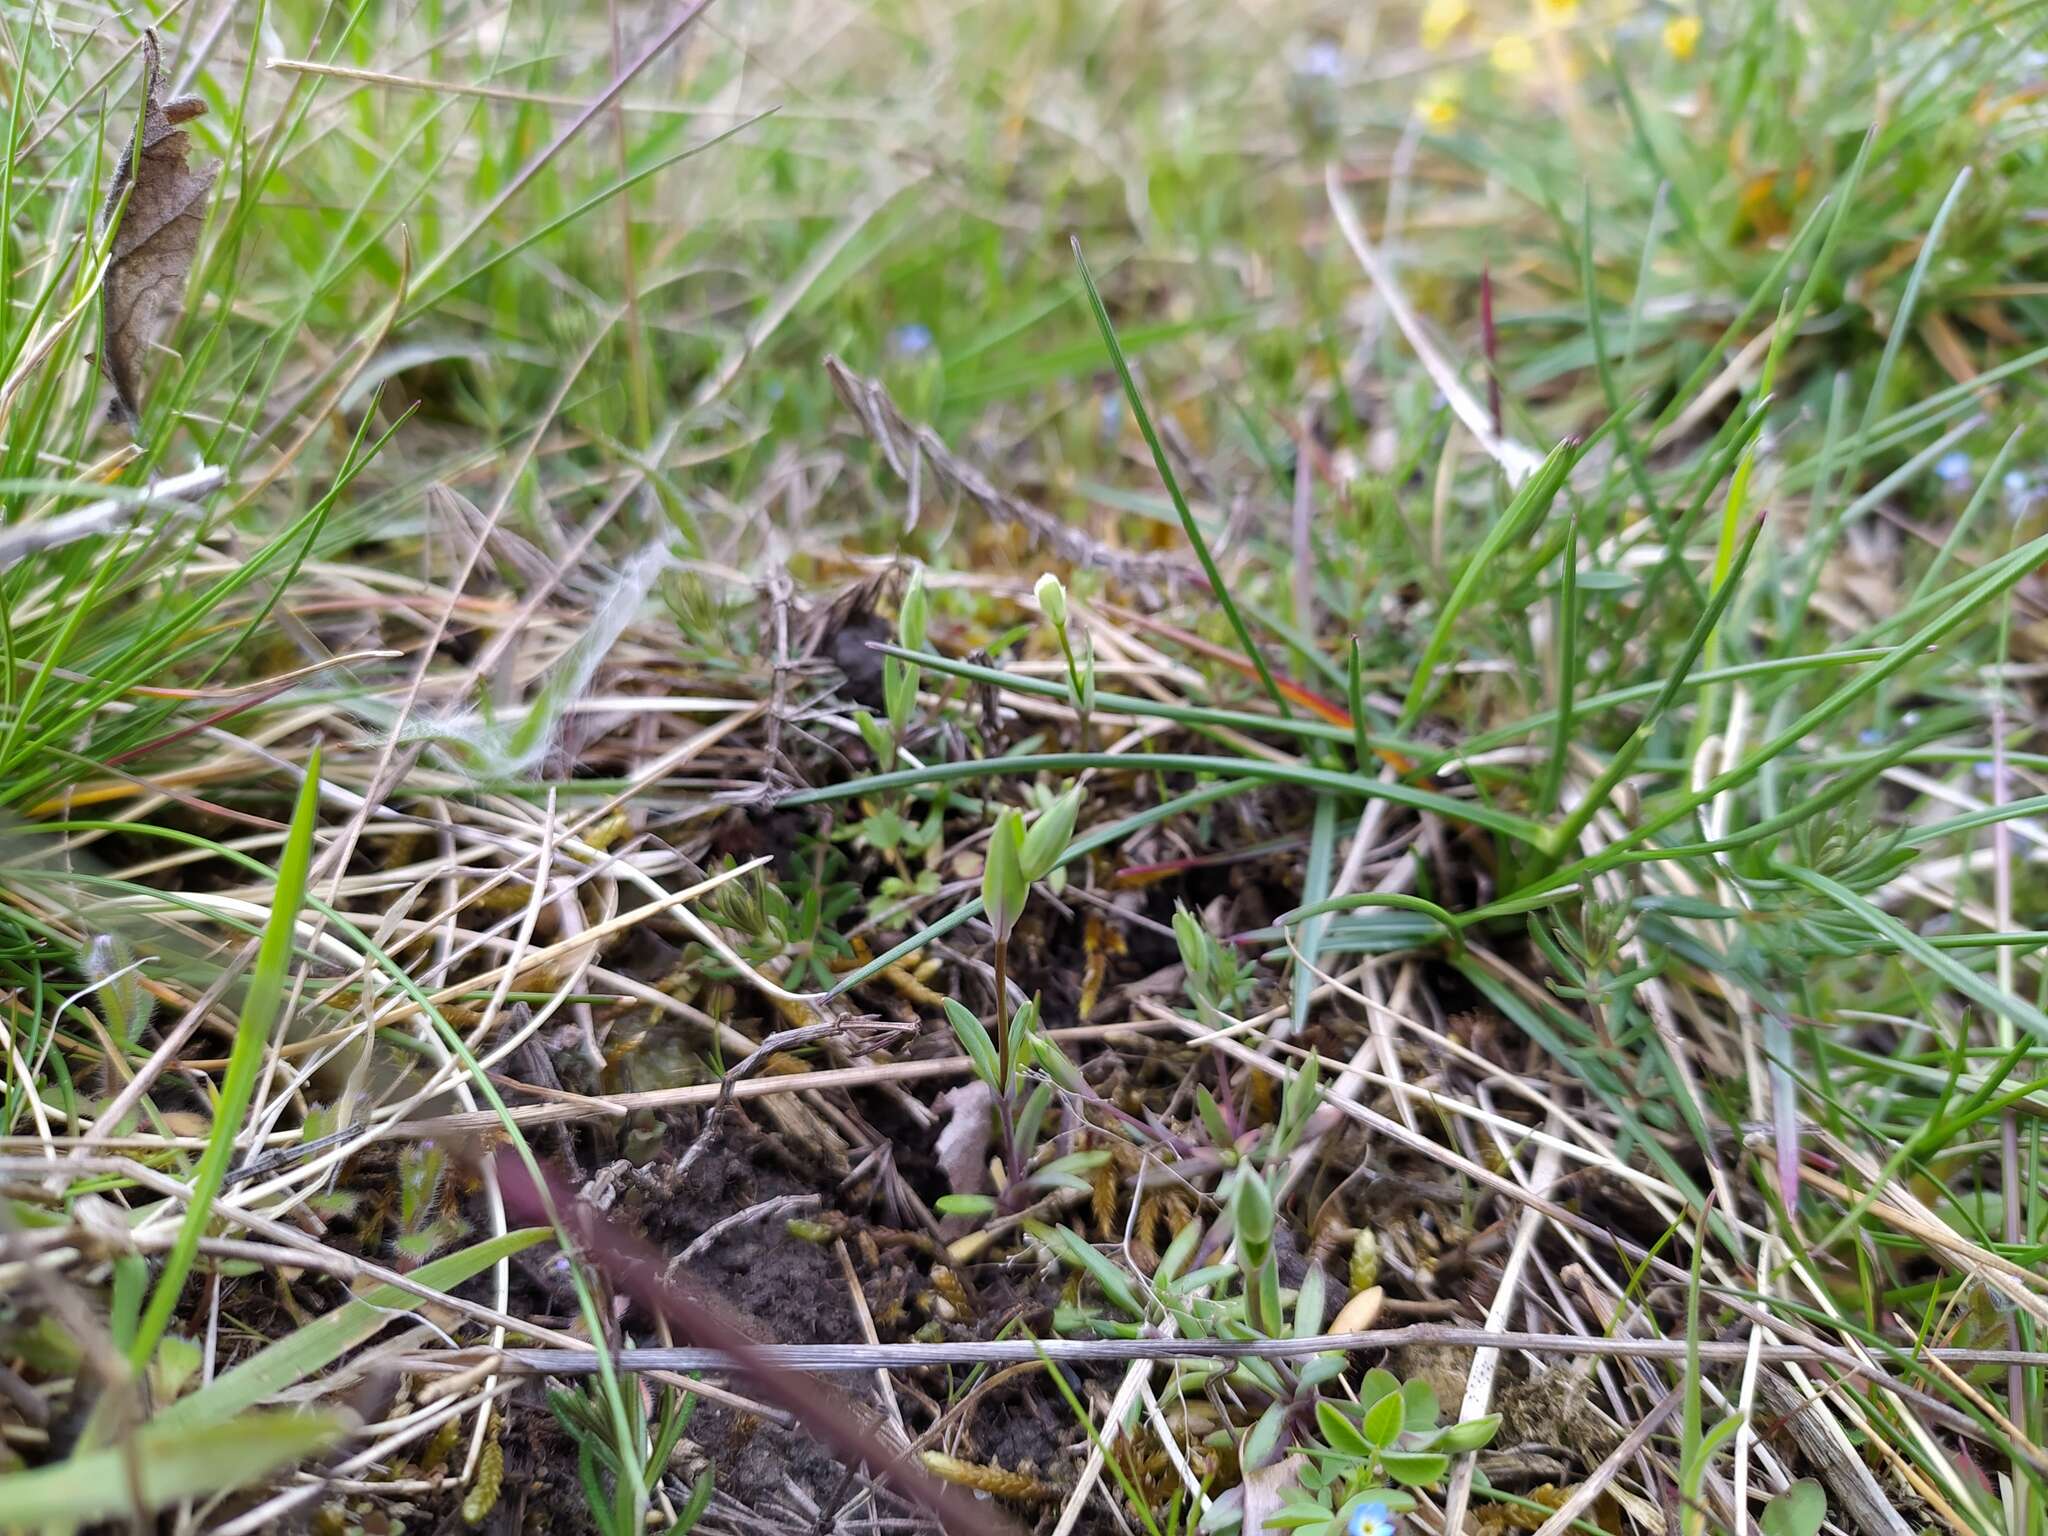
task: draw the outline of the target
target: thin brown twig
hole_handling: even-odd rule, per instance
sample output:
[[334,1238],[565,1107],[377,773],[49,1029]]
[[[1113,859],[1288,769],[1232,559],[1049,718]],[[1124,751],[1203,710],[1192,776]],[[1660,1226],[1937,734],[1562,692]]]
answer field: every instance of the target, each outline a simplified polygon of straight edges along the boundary
[[954,454],[934,429],[906,417],[882,383],[854,372],[835,356],[827,356],[824,366],[835,390],[900,479],[910,480],[915,462],[929,463],[943,485],[974,503],[994,521],[1024,528],[1035,541],[1075,567],[1095,566],[1107,570],[1122,584],[1156,605],[1161,585],[1190,586],[1201,580],[1194,570],[1162,557],[1120,550],[1100,543],[1042,508],[997,487],[981,470]]

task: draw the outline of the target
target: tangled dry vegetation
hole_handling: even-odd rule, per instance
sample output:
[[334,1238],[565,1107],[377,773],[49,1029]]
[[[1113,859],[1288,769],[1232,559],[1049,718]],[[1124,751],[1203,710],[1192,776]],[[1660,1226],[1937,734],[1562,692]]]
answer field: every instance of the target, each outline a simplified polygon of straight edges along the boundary
[[2034,476],[2042,342],[2038,9],[1737,5],[1723,18],[1634,6],[1231,7],[791,4],[757,9],[268,6],[165,15],[161,37],[88,7],[0,9],[11,102],[0,236],[0,1530],[606,1531],[1417,1532],[2039,1536],[2048,1517],[2041,1061],[2041,537]]

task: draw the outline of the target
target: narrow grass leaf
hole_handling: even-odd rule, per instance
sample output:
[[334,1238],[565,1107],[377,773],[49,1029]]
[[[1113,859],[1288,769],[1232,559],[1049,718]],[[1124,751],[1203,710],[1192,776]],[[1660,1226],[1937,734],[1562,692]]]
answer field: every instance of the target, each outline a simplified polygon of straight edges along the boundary
[[143,1511],[133,1509],[127,1454],[118,1448],[94,1450],[48,1467],[0,1475],[0,1528],[16,1531],[42,1527],[70,1527],[153,1512],[184,1500],[202,1498],[248,1486],[316,1452],[345,1434],[351,1421],[340,1415],[296,1411],[247,1415],[221,1424],[166,1426],[155,1422],[139,1430],[133,1451]]
[[172,1316],[226,1173],[273,1029],[280,1014],[287,972],[292,958],[294,930],[305,896],[317,818],[320,756],[316,747],[308,759],[271,896],[271,906],[208,1139],[196,1174],[184,1218],[128,1355],[137,1369],[146,1365]]
[[1255,644],[1181,489],[1148,414],[1099,291],[1084,257],[1077,237],[1071,244],[1103,342],[1111,357],[1132,411],[1171,499],[1183,529],[1200,562],[1212,592],[1229,619],[1239,643],[1282,717],[1292,714],[1261,650]]

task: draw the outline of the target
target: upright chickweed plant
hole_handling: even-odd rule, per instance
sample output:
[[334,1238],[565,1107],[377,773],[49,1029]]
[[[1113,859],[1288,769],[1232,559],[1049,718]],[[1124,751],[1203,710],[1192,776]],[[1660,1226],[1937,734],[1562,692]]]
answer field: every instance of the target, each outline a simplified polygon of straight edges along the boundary
[[[949,997],[944,1005],[950,1022],[979,1079],[992,1091],[1001,1128],[1006,1185],[1001,1201],[974,1195],[946,1196],[939,1205],[950,1214],[985,1214],[1001,1205],[1014,1206],[1027,1188],[1071,1187],[1102,1154],[1076,1154],[1027,1176],[1024,1171],[1035,1150],[1036,1136],[1057,1085],[1071,1089],[1079,1086],[1078,1072],[1040,1028],[1040,1010],[1036,998],[1009,1009],[1008,944],[1034,884],[1057,870],[1072,839],[1084,792],[1076,785],[1057,796],[1027,828],[1020,812],[1010,807],[1000,812],[991,831],[983,878],[984,916],[992,931],[996,1029],[992,1032],[969,1008]],[[1022,1098],[1022,1073],[1034,1064],[1048,1075]]]
[[1096,669],[1092,639],[1084,627],[1076,637],[1069,624],[1068,595],[1062,583],[1052,573],[1045,573],[1035,583],[1034,594],[1041,611],[1052,626],[1065,663],[1071,702],[1079,717],[1078,733],[1084,752],[1090,745],[1090,718],[1096,701]]

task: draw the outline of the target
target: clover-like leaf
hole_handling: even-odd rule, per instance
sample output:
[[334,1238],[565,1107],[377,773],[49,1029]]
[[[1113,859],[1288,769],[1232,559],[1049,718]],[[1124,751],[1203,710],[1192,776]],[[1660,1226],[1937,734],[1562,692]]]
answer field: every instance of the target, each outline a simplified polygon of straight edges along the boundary
[[1381,1465],[1387,1475],[1399,1484],[1412,1487],[1426,1487],[1441,1481],[1449,1469],[1450,1457],[1440,1453],[1385,1450],[1380,1454]]
[[1395,1392],[1382,1397],[1366,1410],[1363,1423],[1363,1435],[1372,1444],[1383,1449],[1392,1445],[1402,1432],[1404,1424],[1404,1407],[1401,1395]]
[[1502,1423],[1501,1415],[1494,1414],[1454,1424],[1438,1431],[1429,1443],[1433,1449],[1453,1454],[1476,1451],[1491,1443]]
[[1827,1515],[1826,1497],[1820,1483],[1807,1479],[1795,1482],[1770,1500],[1762,1513],[1761,1526],[1766,1536],[1817,1536]]
[[1409,1433],[1424,1432],[1435,1428],[1439,1413],[1439,1402],[1435,1390],[1427,1380],[1417,1378],[1405,1382],[1401,1389],[1404,1406],[1404,1427]]
[[1364,1460],[1371,1456],[1374,1448],[1357,1426],[1336,1404],[1327,1399],[1319,1399],[1316,1404],[1317,1427],[1329,1448],[1344,1455]]

